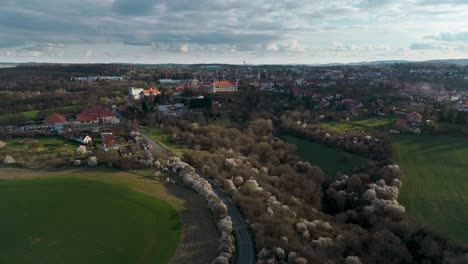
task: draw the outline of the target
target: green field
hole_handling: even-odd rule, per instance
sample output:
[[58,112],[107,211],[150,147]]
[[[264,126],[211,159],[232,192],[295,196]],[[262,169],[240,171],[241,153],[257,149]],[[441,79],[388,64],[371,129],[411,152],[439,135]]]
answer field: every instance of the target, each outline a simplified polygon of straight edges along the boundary
[[164,147],[178,156],[182,156],[182,147],[179,145],[173,142],[171,138],[171,135],[161,128],[149,127],[141,127],[141,130]]
[[[0,180],[0,209],[2,213],[0,220],[0,263],[18,264],[23,263],[65,263],[69,264],[94,263],[166,263],[175,251],[180,238],[181,226],[177,211],[168,203],[129,189],[121,185],[105,183],[101,181],[62,177],[58,178],[9,180]],[[18,170],[19,176],[24,171]]]
[[20,163],[29,167],[41,167],[63,163],[64,158],[76,157],[75,150],[80,145],[76,142],[59,137],[38,137],[36,138],[17,138],[4,141],[7,145],[0,149],[0,158],[2,158],[6,155],[11,155]]
[[327,146],[292,136],[284,136],[284,138],[288,143],[296,145],[297,149],[297,154],[302,158],[312,163],[317,165],[323,169],[327,175],[333,178],[336,176],[337,172],[341,172],[345,174],[351,172],[353,168],[358,166],[367,164],[368,159],[364,158],[360,156],[349,153],[349,160],[345,161],[340,160],[340,157],[343,152],[341,149]]
[[324,121],[320,123],[322,125],[338,131],[363,131],[361,130],[367,131],[381,128],[390,125],[392,122],[392,120],[387,118],[370,118],[354,121],[345,122],[331,121]]
[[14,115],[22,115],[25,119],[26,120],[37,120],[41,119],[50,114],[55,112],[63,114],[68,113],[72,113],[82,107],[78,105],[69,105],[71,106],[66,106],[47,109],[41,110],[35,110],[22,112],[11,114],[0,115],[0,124],[9,123],[10,119],[14,117]]
[[399,199],[411,217],[435,231],[450,238],[468,245],[468,230],[466,226],[468,222],[468,138],[462,138],[446,136],[399,136],[394,138],[395,157],[404,171],[406,176]]

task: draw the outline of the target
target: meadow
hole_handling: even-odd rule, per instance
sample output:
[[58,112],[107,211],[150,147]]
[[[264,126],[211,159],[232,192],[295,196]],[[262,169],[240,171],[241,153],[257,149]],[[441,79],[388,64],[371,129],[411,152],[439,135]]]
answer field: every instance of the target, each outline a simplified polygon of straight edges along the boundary
[[468,138],[444,136],[399,136],[394,138],[395,157],[405,174],[405,178],[399,200],[406,208],[408,214],[415,220],[433,230],[458,242],[468,245],[468,230],[466,226],[468,220]]
[[368,160],[360,156],[354,154],[348,153],[348,160],[339,159],[343,153],[343,150],[334,147],[330,147],[293,136],[285,136],[283,137],[288,143],[296,145],[298,155],[303,159],[322,168],[329,177],[334,178],[338,172],[346,173],[350,173],[355,167],[367,164]]
[[324,126],[335,130],[344,132],[349,131],[368,131],[378,129],[390,125],[392,122],[392,120],[387,118],[370,118],[354,121],[345,122],[331,121],[324,121],[319,124]]
[[8,124],[11,120],[13,118],[16,116],[22,116],[25,120],[29,121],[34,120],[38,120],[42,119],[48,115],[55,112],[64,114],[77,112],[76,111],[82,106],[76,105],[72,105],[68,106],[65,106],[40,110],[34,110],[16,113],[12,114],[8,114],[0,115],[0,124]]
[[75,150],[80,145],[77,142],[58,137],[38,137],[36,138],[18,138],[5,140],[6,146],[0,149],[0,158],[2,158],[6,155],[11,155],[19,163],[28,167],[42,167],[62,164],[65,158],[76,158]]
[[141,130],[165,148],[178,156],[182,156],[182,147],[172,141],[171,136],[170,134],[166,132],[163,128],[149,127],[141,127]]
[[[25,263],[150,263],[167,263],[175,251],[180,240],[181,226],[177,208],[162,199],[154,198],[162,194],[151,195],[155,192],[154,180],[143,185],[142,181],[128,173],[106,170],[81,173],[79,170],[38,172],[13,168],[0,168],[0,211],[5,212],[0,220],[0,263],[20,264]],[[130,188],[118,183],[136,183]],[[136,189],[143,192],[136,192],[132,189]]]

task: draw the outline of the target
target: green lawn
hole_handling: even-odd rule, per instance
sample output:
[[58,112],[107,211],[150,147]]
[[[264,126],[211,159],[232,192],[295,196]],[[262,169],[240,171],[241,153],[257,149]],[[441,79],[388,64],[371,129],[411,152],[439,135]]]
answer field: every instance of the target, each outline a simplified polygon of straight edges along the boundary
[[320,123],[320,124],[335,130],[342,131],[360,131],[364,130],[367,131],[387,126],[391,124],[393,120],[386,118],[379,118],[376,117],[354,121],[345,122],[331,121],[325,121]]
[[405,173],[406,177],[401,192],[400,201],[406,208],[411,217],[435,231],[468,245],[468,230],[466,226],[468,222],[468,138],[462,138],[446,136],[399,136],[394,138],[395,157]]
[[22,112],[11,114],[0,115],[0,124],[7,123],[8,123],[14,114],[18,114],[23,115],[26,120],[36,120],[41,119],[50,114],[55,112],[63,114],[68,113],[72,113],[82,107],[78,105],[69,105],[71,106],[67,106],[52,108],[41,110],[35,110]]
[[94,263],[166,263],[175,251],[180,238],[181,226],[177,211],[166,202],[129,189],[123,186],[99,181],[73,178],[50,178],[42,179],[0,180],[0,209],[2,213],[0,220],[0,263],[18,264],[27,263],[69,264]]
[[65,157],[70,157],[75,155],[75,150],[80,145],[76,142],[59,137],[38,137],[36,138],[17,138],[4,141],[6,142],[6,146],[0,149],[0,158],[4,157],[4,155],[11,155],[20,163],[34,167],[52,165],[57,163]]
[[296,145],[297,149],[297,154],[302,158],[310,162],[317,165],[323,169],[327,175],[333,178],[335,177],[337,172],[341,172],[345,174],[351,172],[353,168],[358,166],[367,164],[368,159],[364,158],[360,156],[349,153],[349,160],[345,161],[341,161],[340,157],[343,152],[341,149],[327,146],[302,139],[297,137],[289,136],[284,136],[284,138],[288,143]]
[[159,143],[164,147],[172,152],[178,156],[182,156],[182,147],[179,145],[173,142],[171,138],[171,135],[161,128],[149,127],[141,127],[141,130],[149,136]]

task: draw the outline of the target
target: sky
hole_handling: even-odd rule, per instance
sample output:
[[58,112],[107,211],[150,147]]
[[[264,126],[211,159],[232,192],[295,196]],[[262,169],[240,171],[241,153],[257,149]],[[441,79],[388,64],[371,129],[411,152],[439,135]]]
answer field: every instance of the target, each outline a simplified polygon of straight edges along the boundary
[[214,63],[249,64],[305,64],[338,63],[384,60],[418,60],[468,58],[468,0],[355,0],[163,0],[1,0],[0,17],[0,62],[42,62],[87,63],[103,62],[150,63]]

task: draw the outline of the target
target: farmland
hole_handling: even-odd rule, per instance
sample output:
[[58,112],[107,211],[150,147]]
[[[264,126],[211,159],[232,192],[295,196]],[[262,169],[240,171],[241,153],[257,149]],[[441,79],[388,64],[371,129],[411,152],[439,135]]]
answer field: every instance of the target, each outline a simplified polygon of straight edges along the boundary
[[[159,180],[153,179],[151,170],[138,170],[127,172],[106,168],[56,168],[40,168],[34,170],[0,166],[0,183],[4,180],[21,182],[30,180],[69,179],[78,183],[84,180],[93,182],[110,184],[117,191],[122,191],[122,194],[116,194],[117,201],[128,193],[138,192],[136,196],[143,196],[145,200],[151,200],[168,204],[177,212],[178,217],[171,212],[173,226],[177,225],[176,219],[180,217],[180,242],[169,263],[190,263],[201,264],[208,263],[219,254],[217,246],[219,234],[205,200],[190,190],[179,186],[164,184]],[[167,242],[174,244],[174,232],[169,234],[164,232],[158,237],[166,243],[166,236],[169,236]],[[115,261],[109,263],[136,263],[136,261],[130,262]],[[154,263],[167,263],[153,258]],[[33,262],[36,263],[58,263],[57,262]],[[61,261],[60,263],[73,263],[75,262]],[[2,251],[0,237],[0,257]],[[83,261],[78,263],[96,263]],[[166,259],[166,255],[158,255]],[[66,213],[71,210],[64,208]],[[140,206],[145,212],[146,208]],[[101,192],[106,197],[106,192]],[[55,205],[52,201],[49,205]],[[131,224],[128,220],[125,224]],[[82,252],[83,256],[88,254]],[[0,258],[0,263],[4,262]],[[172,248],[166,250],[171,251]]]
[[330,147],[320,144],[308,141],[297,137],[289,136],[284,137],[288,143],[296,145],[297,149],[297,154],[302,158],[312,163],[317,165],[323,169],[327,175],[334,178],[337,172],[347,173],[351,172],[353,168],[367,163],[367,159],[353,154],[348,153],[349,155],[347,160],[340,160],[340,156],[342,155],[343,151],[337,148]]
[[181,226],[177,211],[168,203],[134,191],[120,185],[104,183],[99,181],[73,178],[50,178],[46,179],[8,180],[0,181],[0,209],[8,214],[2,214],[0,229],[0,262],[5,263],[153,263],[166,263],[174,252],[179,241]]
[[319,123],[322,125],[329,128],[339,131],[360,131],[365,130],[363,131],[375,130],[387,126],[391,124],[391,120],[387,118],[370,118],[354,121],[343,122],[333,121],[326,121]]
[[400,196],[400,201],[405,207],[411,217],[435,231],[456,241],[468,244],[468,231],[465,226],[468,221],[468,180],[467,176],[468,160],[468,138],[461,138],[445,136],[400,136],[395,138],[394,148],[397,161],[403,169],[406,176]]

